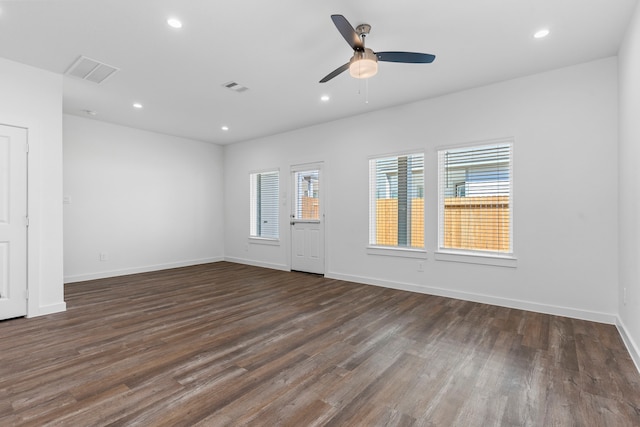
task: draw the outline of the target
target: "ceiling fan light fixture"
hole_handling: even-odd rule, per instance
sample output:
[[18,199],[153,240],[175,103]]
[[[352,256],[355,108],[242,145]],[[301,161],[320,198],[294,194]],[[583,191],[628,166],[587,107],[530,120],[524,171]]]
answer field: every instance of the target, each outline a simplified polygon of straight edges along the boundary
[[378,69],[377,58],[376,54],[371,49],[365,48],[365,51],[356,51],[351,59],[349,63],[349,71],[351,76],[355,78],[364,79],[372,77],[377,74]]

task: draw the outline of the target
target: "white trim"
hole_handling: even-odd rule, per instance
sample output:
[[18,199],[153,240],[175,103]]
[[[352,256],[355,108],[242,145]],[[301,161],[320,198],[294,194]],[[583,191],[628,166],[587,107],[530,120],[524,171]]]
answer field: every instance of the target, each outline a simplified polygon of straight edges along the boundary
[[213,258],[208,258],[193,260],[188,260],[176,262],[137,267],[118,270],[105,271],[101,272],[76,275],[74,276],[68,276],[63,279],[65,284],[69,283],[113,277],[134,274],[150,272],[182,267],[219,262],[225,259],[222,257],[211,257]]
[[278,246],[281,244],[280,239],[267,238],[254,236],[249,236],[248,241],[248,243],[253,244],[263,245]]
[[324,166],[324,161],[315,161],[317,162],[313,162],[291,165],[290,166],[290,174],[294,172],[301,172],[318,169],[322,169]]
[[497,254],[489,254],[456,252],[442,251],[443,250],[434,252],[434,259],[440,261],[456,262],[494,266],[516,268],[517,266],[517,258],[510,256],[504,256]]
[[279,176],[280,170],[279,166],[274,168],[268,168],[252,170],[249,171],[249,174],[260,174],[277,172]]
[[500,137],[480,140],[454,143],[441,145],[434,147],[434,150],[437,152],[448,149],[455,149],[471,147],[504,143],[508,143],[515,144],[515,136],[503,136],[505,137]]
[[240,258],[234,257],[224,257],[224,261],[238,264],[249,265],[259,267],[266,268],[283,271],[288,271],[286,272],[292,271],[288,265],[281,264],[269,263],[247,259]]
[[66,311],[66,302],[60,303],[38,307],[38,311],[35,313],[30,313],[25,317],[29,318],[46,315],[53,314]]
[[425,155],[425,147],[416,147],[415,149],[405,150],[386,153],[368,155],[367,159],[370,160],[383,159],[404,156],[415,155],[420,154]]
[[[26,129],[29,149],[27,157],[27,191],[29,226],[27,233],[27,288],[28,296],[26,317],[30,318],[66,310],[66,304],[64,298],[62,270],[63,258],[61,224],[60,228],[43,230],[42,222],[44,205],[49,206],[45,201],[45,195],[43,191],[43,147],[51,142],[51,137],[55,141],[57,137],[46,134],[45,130],[51,128],[43,120],[43,115],[34,113],[12,114],[4,111],[0,120],[4,125]],[[43,275],[44,264],[43,260],[44,246],[43,240],[45,232],[49,233],[54,232],[60,232],[60,241],[55,240],[50,242],[61,251],[46,251],[47,262],[53,262],[50,258],[54,254],[59,267],[60,275],[53,276],[49,274]],[[61,293],[61,301],[53,304],[41,305],[41,292],[54,290]],[[59,144],[62,153],[63,139],[60,135]],[[62,132],[62,116],[60,116],[60,123],[56,122]],[[60,183],[62,180],[62,167],[60,167]],[[62,88],[62,79],[61,75],[58,84]],[[37,68],[29,67],[34,70]]]
[[406,258],[427,259],[427,254],[426,250],[422,249],[416,249],[401,247],[391,247],[375,246],[371,245],[366,247],[367,254],[372,255],[381,256],[402,257]]
[[625,325],[621,318],[618,316],[615,324],[622,339],[638,372],[640,373],[640,348],[636,342],[633,339],[629,333],[628,335],[628,330]]
[[332,272],[325,275],[328,278],[390,288],[399,290],[446,297],[510,308],[518,309],[535,312],[603,323],[612,325],[616,323],[616,315],[612,313],[607,313],[550,305],[518,300],[464,292],[434,287],[382,280],[368,277],[348,275]]

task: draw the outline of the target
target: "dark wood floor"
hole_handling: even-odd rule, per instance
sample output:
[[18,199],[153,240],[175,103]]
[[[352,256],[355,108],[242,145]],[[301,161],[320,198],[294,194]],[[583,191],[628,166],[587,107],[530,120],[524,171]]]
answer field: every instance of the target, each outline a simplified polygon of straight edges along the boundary
[[613,326],[327,279],[310,275],[269,270],[222,262],[200,266],[66,285],[67,312],[43,317],[0,322],[0,425],[54,425],[77,426],[112,425],[222,426],[226,425],[291,426],[329,425],[336,426],[640,426],[640,377]]

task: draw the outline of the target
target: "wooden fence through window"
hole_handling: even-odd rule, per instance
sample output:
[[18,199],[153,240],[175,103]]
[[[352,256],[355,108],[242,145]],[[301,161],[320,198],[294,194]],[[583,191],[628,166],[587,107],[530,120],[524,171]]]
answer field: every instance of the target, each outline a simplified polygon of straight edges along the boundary
[[301,199],[302,203],[301,210],[301,215],[300,219],[319,220],[319,199],[315,197],[302,196]]
[[[444,247],[455,249],[484,250],[504,252],[510,252],[510,213],[508,196],[479,196],[477,197],[454,197],[445,199],[444,226]],[[398,239],[398,199],[377,199],[376,233],[376,244],[381,245],[396,246]],[[416,198],[411,200],[410,247],[424,247],[424,199]]]

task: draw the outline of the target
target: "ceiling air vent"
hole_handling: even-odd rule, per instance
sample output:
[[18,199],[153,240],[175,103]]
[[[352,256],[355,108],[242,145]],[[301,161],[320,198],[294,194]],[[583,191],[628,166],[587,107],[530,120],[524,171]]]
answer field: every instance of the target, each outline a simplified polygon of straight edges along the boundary
[[248,88],[237,83],[232,81],[225,83],[222,86],[226,87],[228,89],[239,93],[244,92],[248,90]]
[[102,83],[120,69],[117,68],[84,56],[80,56],[68,69],[65,74],[68,75],[98,84]]

